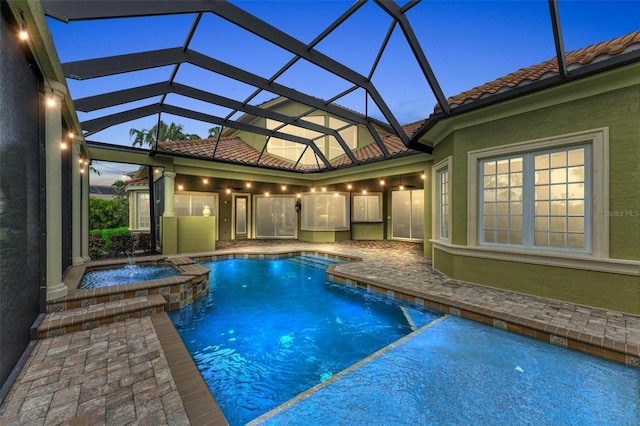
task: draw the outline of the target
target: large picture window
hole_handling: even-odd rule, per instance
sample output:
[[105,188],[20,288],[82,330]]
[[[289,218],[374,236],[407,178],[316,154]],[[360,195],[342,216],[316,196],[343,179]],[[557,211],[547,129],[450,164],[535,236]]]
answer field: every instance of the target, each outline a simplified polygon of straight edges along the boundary
[[480,243],[485,244],[504,244],[543,249],[547,248],[580,251],[589,251],[589,239],[586,225],[589,221],[590,200],[586,186],[589,182],[588,164],[590,151],[588,145],[582,145],[516,155],[507,158],[487,159],[482,161],[480,166],[481,176]]
[[302,217],[301,230],[323,231],[331,231],[350,230],[349,211],[349,194],[337,192],[332,194],[321,194],[309,193],[301,195]]
[[208,206],[211,212],[211,216],[215,216],[217,211],[217,194],[205,193],[180,193],[175,195],[174,201],[175,205],[174,207],[176,216],[202,216],[203,214],[204,206]]
[[352,197],[352,222],[382,222],[382,193],[373,193],[369,194],[354,194]]

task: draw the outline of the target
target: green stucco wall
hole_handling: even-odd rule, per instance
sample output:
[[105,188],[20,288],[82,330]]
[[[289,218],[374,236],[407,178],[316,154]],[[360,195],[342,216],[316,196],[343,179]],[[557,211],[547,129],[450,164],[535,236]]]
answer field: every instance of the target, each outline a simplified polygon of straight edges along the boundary
[[[434,152],[434,163],[452,155],[452,244],[462,246],[467,245],[467,190],[468,186],[467,165],[467,153],[471,151],[605,127],[609,128],[609,212],[592,212],[609,215],[609,258],[640,261],[640,86],[636,85],[588,97],[453,131],[438,143]],[[484,285],[587,305],[640,314],[640,277],[636,276],[486,259],[446,253],[435,248],[434,253],[434,267],[452,278]]]
[[350,239],[350,231],[304,231],[300,230],[298,240],[303,241],[319,243],[336,242],[345,241]]
[[351,223],[351,240],[384,240],[384,223]]
[[197,217],[178,217],[177,226],[178,248],[179,253],[211,251],[215,250],[215,218],[210,216],[208,217]]
[[215,218],[210,216],[208,217],[162,217],[162,254],[168,254],[185,253],[211,251],[215,250]]
[[[476,150],[604,127],[609,127],[610,184],[609,191],[609,211],[614,212],[628,212],[615,216],[610,216],[610,258],[640,260],[640,193],[639,189],[640,163],[640,85],[593,96],[458,130],[437,145],[433,155],[435,164],[453,153],[452,228],[452,244],[463,245],[467,244],[467,152]],[[594,212],[594,214],[606,214],[606,212]]]
[[578,304],[631,313],[640,315],[640,278],[635,276],[531,264],[452,255],[435,248],[434,253],[434,263],[439,271],[455,279],[507,290],[571,302]]

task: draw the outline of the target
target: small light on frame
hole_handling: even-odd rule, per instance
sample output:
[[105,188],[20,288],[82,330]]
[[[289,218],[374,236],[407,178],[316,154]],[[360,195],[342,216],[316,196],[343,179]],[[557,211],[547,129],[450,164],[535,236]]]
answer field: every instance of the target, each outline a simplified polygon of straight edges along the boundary
[[363,189],[362,192],[362,194],[367,194],[367,190],[365,189]]
[[267,191],[263,194],[267,197],[271,196],[269,195],[271,194]]
[[425,176],[424,172],[421,176],[422,180],[426,179],[425,178]]
[[84,166],[80,167],[80,173],[84,173],[85,171],[84,167],[82,167]]
[[184,186],[182,185],[178,185],[178,190],[183,190],[184,188]]
[[155,173],[160,173],[161,169],[159,168],[157,168],[153,171],[155,171]]
[[338,192],[334,192],[334,196],[337,197],[339,196]]
[[301,194],[299,193],[296,194],[297,198],[301,198]]
[[25,28],[23,28],[19,31],[18,35],[20,40],[25,41],[29,39],[29,35]]
[[46,102],[47,106],[52,107],[54,107],[56,104],[55,98],[52,96],[51,96],[47,98]]
[[281,187],[282,191],[286,191],[287,190],[287,186],[286,185],[282,185]]
[[67,136],[69,137],[67,138],[73,139],[75,136],[76,135],[72,132],[68,132]]
[[79,157],[79,162],[80,164],[84,164],[85,160],[81,157]]
[[384,186],[385,185],[385,181],[386,180],[382,179],[379,181],[381,186]]
[[246,185],[247,188],[251,188],[251,186],[252,186],[250,182],[247,182]]
[[404,190],[404,185],[399,185],[399,190]]
[[350,190],[353,188],[352,184],[347,184],[347,189]]
[[203,181],[204,184],[208,184],[209,182],[210,181],[206,178],[204,178]]

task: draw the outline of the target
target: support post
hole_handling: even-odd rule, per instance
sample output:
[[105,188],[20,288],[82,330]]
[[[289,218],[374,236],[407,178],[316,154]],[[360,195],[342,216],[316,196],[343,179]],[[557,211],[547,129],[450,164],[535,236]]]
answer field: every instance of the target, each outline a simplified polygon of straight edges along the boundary
[[45,140],[46,162],[46,252],[47,301],[54,300],[66,296],[68,289],[62,281],[62,181],[61,158],[62,127],[61,104],[64,95],[62,90],[56,89],[44,95],[46,104],[45,115]]

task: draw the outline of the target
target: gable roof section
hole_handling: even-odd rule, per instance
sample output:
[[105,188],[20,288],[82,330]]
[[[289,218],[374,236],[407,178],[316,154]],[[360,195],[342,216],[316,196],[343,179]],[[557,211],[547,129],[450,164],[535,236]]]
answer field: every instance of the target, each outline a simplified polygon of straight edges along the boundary
[[[295,164],[264,152],[262,153],[246,143],[240,137],[221,137],[216,146],[216,138],[211,139],[176,141],[167,141],[159,142],[157,148],[158,153],[162,153],[227,162],[240,165],[259,166],[289,171],[293,171]],[[391,157],[415,154],[420,152],[405,147],[399,137],[391,133],[387,133],[381,138]],[[384,154],[374,142],[361,148],[352,151],[359,163],[363,163],[382,160],[386,158]],[[351,161],[345,154],[332,160],[331,165],[336,168],[351,165]],[[402,127],[409,136],[420,126],[420,121]],[[296,170],[305,171],[312,169],[316,171],[315,167],[304,166],[299,164]]]
[[158,143],[158,153],[164,153],[179,154],[190,157],[223,161],[242,165],[261,166],[287,170],[293,169],[293,164],[277,158],[265,153],[261,156],[260,152],[237,137],[221,137],[218,142],[215,138],[210,139],[177,141],[166,141]]
[[[476,87],[451,97],[447,101],[452,108],[458,106],[521,86],[550,77],[559,75],[557,59],[554,58],[532,66],[526,67],[490,82]],[[633,50],[640,49],[640,30],[629,34],[604,42],[566,53],[566,63],[569,71],[573,70],[585,65],[608,59],[613,56],[619,55]]]

